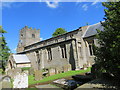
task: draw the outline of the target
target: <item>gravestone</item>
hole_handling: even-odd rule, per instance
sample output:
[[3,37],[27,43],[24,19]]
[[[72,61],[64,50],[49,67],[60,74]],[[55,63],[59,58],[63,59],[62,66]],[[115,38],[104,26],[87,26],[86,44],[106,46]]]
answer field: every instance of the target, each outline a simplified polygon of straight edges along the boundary
[[17,73],[21,73],[22,71],[22,69],[20,68],[16,68],[14,70],[13,68],[13,73],[14,77]]
[[62,67],[56,67],[55,70],[56,75],[57,74],[62,73]]
[[77,86],[78,82],[77,82],[74,80],[61,79],[59,79],[52,82],[56,84],[54,85],[58,85],[60,87],[64,88],[66,90],[74,90]]
[[84,64],[83,67],[84,70],[88,69],[87,68],[87,64]]
[[5,76],[2,81],[2,88],[11,88],[11,80],[9,79],[12,79],[8,76]]
[[51,68],[48,70],[49,76],[54,75],[55,75],[56,71],[54,68]]
[[29,75],[34,75],[34,70],[35,69],[31,68],[29,70]]
[[55,74],[58,74],[59,73],[58,68],[55,68]]
[[22,69],[20,68],[15,68],[14,71],[14,73],[18,73],[17,72],[21,73],[22,71]]
[[68,64],[68,71],[71,71],[71,64]]
[[11,77],[11,78],[15,78],[14,77],[17,73],[21,73],[23,71],[19,68],[14,68],[16,69],[10,69],[7,71],[7,75]]
[[59,66],[61,67],[56,67],[56,75],[58,73],[62,73],[64,71],[63,68],[64,67]]
[[0,81],[0,90],[2,90],[2,81]]
[[41,80],[42,80],[42,71],[38,70],[35,70],[35,79],[36,81]]
[[68,65],[67,65],[63,66],[64,73],[65,72],[69,71],[68,70]]
[[28,73],[26,72],[21,72],[23,73],[16,72],[18,73],[14,76],[13,87],[14,88],[28,88]]
[[15,72],[11,69],[10,68],[7,72],[7,75],[11,77],[12,79],[14,77],[14,73],[12,72]]

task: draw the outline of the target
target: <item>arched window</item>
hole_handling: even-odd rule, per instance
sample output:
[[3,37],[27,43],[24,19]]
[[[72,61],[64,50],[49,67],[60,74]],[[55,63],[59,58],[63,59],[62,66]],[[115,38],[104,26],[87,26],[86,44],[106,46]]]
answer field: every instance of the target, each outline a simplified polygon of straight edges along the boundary
[[48,56],[48,60],[51,61],[52,59],[52,53],[51,48],[47,48]]
[[32,38],[35,38],[35,34],[32,34]]
[[23,34],[21,34],[21,37],[23,37]]
[[61,53],[62,55],[61,54],[62,58],[67,58],[66,48],[65,43],[64,45],[60,45],[61,49]]

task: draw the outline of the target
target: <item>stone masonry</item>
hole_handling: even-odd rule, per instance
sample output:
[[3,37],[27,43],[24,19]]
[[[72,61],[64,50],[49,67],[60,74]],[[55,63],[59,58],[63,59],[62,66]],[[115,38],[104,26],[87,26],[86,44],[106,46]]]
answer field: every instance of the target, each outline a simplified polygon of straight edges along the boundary
[[[96,31],[96,29],[102,29],[102,27],[100,23],[98,23],[93,25],[88,26],[84,26],[77,29],[73,31],[54,37],[42,41],[38,41],[40,40],[39,34],[40,34],[39,30],[32,30],[32,29],[25,26],[20,32],[20,38],[17,49],[17,54],[26,54],[29,59],[31,63],[32,68],[34,68],[34,70],[38,70],[54,68],[56,73],[69,71],[71,67],[71,70],[79,70],[83,68],[90,67],[94,62],[94,54],[92,44],[98,45],[97,40],[95,37]],[[57,67],[61,67],[63,69],[62,71],[58,70],[57,71]],[[68,71],[68,67],[65,65],[67,65],[70,67]]]

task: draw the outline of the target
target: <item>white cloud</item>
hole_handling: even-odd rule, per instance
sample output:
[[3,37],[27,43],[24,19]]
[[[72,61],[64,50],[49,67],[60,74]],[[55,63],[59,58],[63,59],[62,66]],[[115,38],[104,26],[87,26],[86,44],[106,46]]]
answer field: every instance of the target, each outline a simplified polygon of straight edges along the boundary
[[90,5],[94,5],[98,3],[99,1],[100,0],[96,0]]
[[0,9],[7,8],[11,8],[13,3],[14,2],[0,2]]
[[12,2],[2,2],[2,7],[4,8],[5,7],[10,8],[12,6]]
[[40,38],[40,41],[44,40],[42,39],[44,38]]
[[18,48],[14,48],[13,51],[16,51],[17,49]]
[[59,0],[55,0],[52,2],[51,2],[47,0],[46,3],[48,7],[53,8],[57,8],[58,6]]
[[1,0],[1,2],[15,2],[17,0]]
[[85,10],[83,11],[87,11],[88,10],[88,6],[89,5],[85,4],[81,7]]
[[9,8],[11,8],[12,4],[17,1],[15,0],[11,0],[5,1],[7,0],[1,0],[0,4],[0,8],[6,8],[4,7]]

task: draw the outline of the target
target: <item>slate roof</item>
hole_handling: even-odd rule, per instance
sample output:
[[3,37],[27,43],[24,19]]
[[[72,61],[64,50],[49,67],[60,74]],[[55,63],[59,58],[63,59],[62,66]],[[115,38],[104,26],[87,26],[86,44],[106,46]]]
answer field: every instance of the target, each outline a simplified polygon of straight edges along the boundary
[[16,63],[30,63],[30,61],[26,55],[24,54],[14,54],[13,57]]
[[94,36],[96,33],[97,35],[97,33],[96,29],[100,29],[99,30],[103,31],[103,25],[102,27],[101,23],[96,23],[98,24],[90,25],[89,25],[85,33],[82,37],[85,38],[92,36]]

